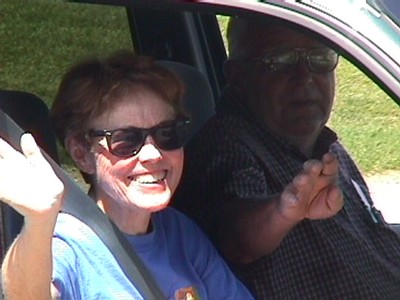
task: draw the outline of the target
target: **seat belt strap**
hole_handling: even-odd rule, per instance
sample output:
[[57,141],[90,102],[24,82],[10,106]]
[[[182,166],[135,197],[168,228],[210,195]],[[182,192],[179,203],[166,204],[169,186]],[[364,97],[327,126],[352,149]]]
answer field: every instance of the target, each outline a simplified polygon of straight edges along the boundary
[[[97,206],[94,202],[71,178],[66,172],[43,151],[42,152],[65,185],[65,193],[62,211],[76,217],[90,227],[99,237],[108,248],[116,259],[123,272],[146,300],[157,300],[166,299],[161,290],[150,273],[127,240],[115,225]],[[19,141],[23,131],[11,118],[0,109],[0,132],[1,137],[9,142],[14,147],[20,151],[20,146]]]
[[90,197],[85,194],[87,199],[82,199],[82,196],[76,197],[76,195],[67,196],[66,201],[63,203],[62,212],[70,214],[83,222],[90,227],[109,249],[116,259],[119,265],[125,274],[139,291],[144,298],[153,300],[166,299],[163,295],[160,289],[150,273],[120,230],[116,226],[97,206]]

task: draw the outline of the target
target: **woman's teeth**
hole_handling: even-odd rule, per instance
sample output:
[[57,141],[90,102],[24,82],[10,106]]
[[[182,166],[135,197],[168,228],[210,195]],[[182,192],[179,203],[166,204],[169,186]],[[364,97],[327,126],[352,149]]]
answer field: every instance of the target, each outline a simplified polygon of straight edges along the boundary
[[165,179],[167,174],[167,171],[159,171],[161,172],[156,172],[149,174],[145,174],[133,176],[129,176],[129,179],[136,182],[143,184],[150,184],[157,183]]

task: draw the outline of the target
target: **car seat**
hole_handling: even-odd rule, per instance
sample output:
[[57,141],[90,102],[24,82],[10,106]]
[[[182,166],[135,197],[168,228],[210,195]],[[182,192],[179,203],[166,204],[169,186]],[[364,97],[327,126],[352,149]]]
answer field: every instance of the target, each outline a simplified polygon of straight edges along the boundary
[[[38,97],[30,93],[18,91],[0,90],[0,109],[15,121],[23,130],[31,132],[35,138],[39,146],[52,157],[54,161],[59,162],[56,143],[55,135],[52,128],[49,116],[49,110],[45,103]],[[23,220],[22,216],[10,207],[0,201],[0,259],[2,260],[6,250],[20,231],[22,226]]]
[[200,129],[204,124],[215,112],[215,103],[213,94],[207,78],[199,70],[192,66],[178,62],[163,60],[159,60],[158,63],[174,73],[182,80],[185,86],[185,93],[183,96],[183,104],[191,119],[191,123],[188,140],[190,140]]

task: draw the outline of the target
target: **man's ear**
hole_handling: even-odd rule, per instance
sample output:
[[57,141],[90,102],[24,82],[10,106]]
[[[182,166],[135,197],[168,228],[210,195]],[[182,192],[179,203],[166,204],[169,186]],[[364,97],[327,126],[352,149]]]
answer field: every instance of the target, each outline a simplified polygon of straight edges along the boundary
[[95,174],[95,159],[94,155],[90,150],[90,148],[87,142],[81,138],[74,136],[67,136],[65,140],[65,147],[67,151],[75,163],[78,168],[82,171],[88,174]]
[[241,61],[233,60],[227,60],[226,62],[225,60],[223,67],[224,75],[228,84],[229,85],[233,87],[237,87],[241,86],[245,77],[245,71],[243,63]]

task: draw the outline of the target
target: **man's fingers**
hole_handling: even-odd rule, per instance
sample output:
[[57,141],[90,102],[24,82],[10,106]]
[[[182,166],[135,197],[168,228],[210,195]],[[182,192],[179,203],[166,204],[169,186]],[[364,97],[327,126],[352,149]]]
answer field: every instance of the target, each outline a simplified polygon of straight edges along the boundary
[[336,176],[338,172],[339,164],[336,158],[332,153],[328,152],[322,157],[321,161],[317,160],[310,160],[306,161],[303,165],[303,172],[304,172],[312,176],[317,176],[321,175],[328,176]]
[[326,176],[336,176],[338,172],[339,166],[339,164],[336,158],[333,153],[327,152],[322,158],[323,167],[322,174]]
[[343,194],[341,190],[338,186],[331,186],[328,192],[328,196],[326,202],[327,205],[330,211],[334,214],[338,213],[342,208],[344,203],[344,199]]
[[281,200],[283,203],[285,207],[292,207],[298,205],[299,201],[299,199],[297,196],[297,191],[293,185],[289,185],[289,186],[285,188],[281,195]]
[[322,161],[325,163],[330,163],[335,161],[336,159],[335,155],[331,152],[328,152],[324,154],[322,158]]
[[294,220],[300,220],[307,217],[313,219],[327,218],[337,213],[343,207],[343,196],[341,191],[336,185],[337,178],[338,162],[333,154],[327,153],[321,161],[317,160],[309,160],[304,163],[303,169],[284,190],[281,196],[281,201],[280,206],[282,214],[289,219]]
[[335,215],[340,211],[343,206],[343,194],[338,186],[333,185],[328,187],[321,191],[313,201],[308,211],[307,218],[312,219],[324,219],[329,218]]
[[311,175],[312,176],[319,176],[321,173],[323,168],[323,164],[321,161],[317,160],[307,160],[303,165],[303,172],[304,172]]

